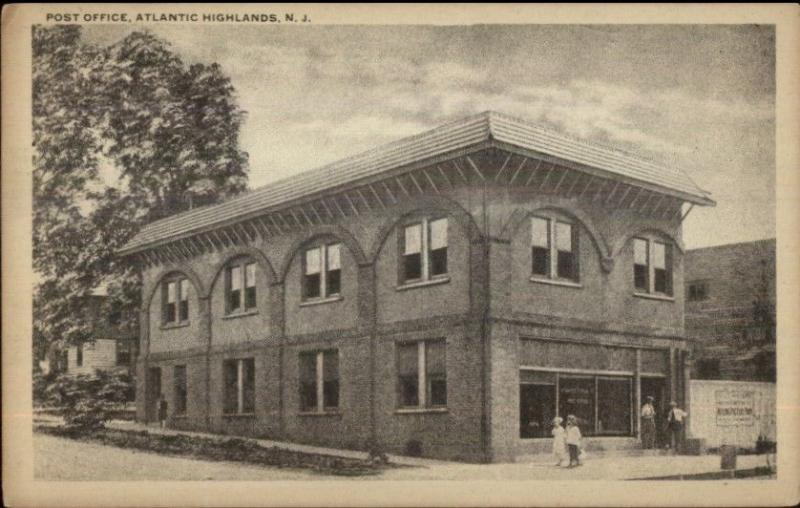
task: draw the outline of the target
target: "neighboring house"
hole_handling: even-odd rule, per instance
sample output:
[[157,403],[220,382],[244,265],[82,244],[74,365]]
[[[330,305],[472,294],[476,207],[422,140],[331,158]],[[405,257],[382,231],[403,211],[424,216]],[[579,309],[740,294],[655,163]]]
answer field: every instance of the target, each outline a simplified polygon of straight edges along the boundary
[[776,244],[775,239],[764,240],[688,250],[685,257],[686,303],[686,335],[693,340],[694,367],[692,377],[698,379],[714,379],[744,381],[775,381],[776,351]]
[[364,449],[374,443],[388,451],[470,461],[509,461],[520,455],[550,451],[549,424],[554,415],[576,414],[590,449],[638,447],[639,409],[645,395],[654,395],[661,409],[673,398],[683,405],[688,387],[688,344],[684,337],[682,204],[713,205],[713,201],[682,172],[617,150],[575,140],[496,113],[482,113],[273,184],[213,206],[195,209],[147,225],[120,252],[138,261],[144,282],[136,417],[153,422],[159,394],[167,397],[170,427],[259,436],[327,446]]
[[110,339],[98,338],[93,341],[89,341],[79,345],[69,347],[67,351],[67,373],[74,374],[89,374],[98,369],[103,370],[127,370],[134,374],[135,357],[138,344],[136,338],[116,339]]
[[81,344],[68,347],[66,351],[66,360],[63,364],[68,374],[91,374],[97,369],[127,371],[135,375],[135,360],[138,353],[138,330],[121,325],[121,316],[109,316],[104,314],[103,307],[107,297],[103,294],[93,294],[88,298],[87,303],[92,322],[92,339]]

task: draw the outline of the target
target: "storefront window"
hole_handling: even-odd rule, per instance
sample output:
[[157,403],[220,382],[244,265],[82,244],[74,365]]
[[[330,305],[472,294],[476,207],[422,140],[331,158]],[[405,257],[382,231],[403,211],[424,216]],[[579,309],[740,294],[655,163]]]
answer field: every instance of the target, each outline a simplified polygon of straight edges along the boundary
[[594,375],[574,375],[532,370],[520,370],[520,438],[550,438],[553,418],[559,416],[566,420],[567,415],[576,415],[582,436],[633,436],[632,389],[632,378]]
[[631,380],[627,378],[597,378],[597,398],[598,412],[597,431],[599,435],[631,435]]
[[526,383],[524,377],[520,386],[520,438],[542,438],[551,436],[552,420],[555,416],[555,384],[541,384],[540,380],[536,384]]
[[559,413],[564,419],[568,415],[575,415],[577,419],[580,430],[583,435],[594,435],[595,408],[595,381],[594,377],[559,377],[559,391],[560,409]]

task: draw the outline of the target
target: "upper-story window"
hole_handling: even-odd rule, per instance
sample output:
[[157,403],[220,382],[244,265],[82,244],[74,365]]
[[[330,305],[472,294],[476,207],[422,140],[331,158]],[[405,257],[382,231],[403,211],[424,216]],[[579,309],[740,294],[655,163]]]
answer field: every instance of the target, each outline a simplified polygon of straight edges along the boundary
[[532,277],[536,278],[559,279],[573,281],[579,281],[578,256],[578,229],[571,223],[556,218],[533,216],[531,220]]
[[188,294],[189,290],[189,282],[187,278],[181,276],[178,276],[165,280],[162,287],[163,315],[163,324],[178,324],[188,322],[189,316]]
[[665,242],[650,238],[636,237],[633,242],[634,250],[634,282],[635,290],[641,293],[656,294],[672,296],[672,257],[670,245]]
[[447,250],[448,246],[448,218],[432,219],[424,218],[419,222],[406,225],[401,236],[402,248],[402,263],[400,273],[401,283],[406,283],[430,280],[437,277],[447,276],[448,270]]
[[303,275],[302,286],[304,299],[330,298],[339,296],[341,291],[341,243],[326,244],[305,250],[303,261]]
[[247,258],[244,258],[233,262],[226,267],[226,312],[228,314],[253,310],[257,307],[256,294],[256,263]]
[[704,281],[691,281],[688,285],[687,297],[688,301],[700,301],[707,300],[709,295],[709,291],[708,282]]

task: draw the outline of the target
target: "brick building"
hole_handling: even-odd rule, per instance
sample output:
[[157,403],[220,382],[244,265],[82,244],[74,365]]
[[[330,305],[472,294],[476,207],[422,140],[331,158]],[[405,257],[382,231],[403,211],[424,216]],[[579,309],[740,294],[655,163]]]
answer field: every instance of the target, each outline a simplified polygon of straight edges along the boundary
[[169,402],[171,427],[275,438],[328,446],[364,449],[372,440],[388,451],[469,461],[509,461],[520,455],[549,451],[548,422],[557,414],[576,414],[591,449],[637,447],[638,410],[644,396],[652,394],[662,406],[672,398],[684,403],[689,370],[684,334],[682,204],[710,205],[714,202],[683,173],[622,152],[559,135],[506,116],[490,112],[472,116],[239,196],[217,205],[196,209],[148,225],[121,252],[140,263],[144,284],[137,401],[139,419],[152,420],[160,392]]
[[687,251],[685,259],[686,303],[686,335],[692,340],[694,364],[692,378],[775,382],[776,308],[775,238],[757,241],[717,246]]

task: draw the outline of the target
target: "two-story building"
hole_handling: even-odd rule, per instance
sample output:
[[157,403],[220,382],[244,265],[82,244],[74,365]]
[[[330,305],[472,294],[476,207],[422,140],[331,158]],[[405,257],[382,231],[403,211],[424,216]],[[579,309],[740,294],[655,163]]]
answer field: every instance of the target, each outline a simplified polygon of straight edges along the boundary
[[683,205],[713,205],[713,201],[682,172],[617,150],[560,135],[508,116],[489,112],[469,117],[207,207],[196,209],[147,225],[121,252],[139,262],[144,283],[137,399],[140,420],[153,420],[156,399],[163,393],[169,403],[171,427],[275,438],[335,447],[363,449],[373,442],[389,451],[469,461],[510,461],[521,455],[549,451],[549,423],[555,415],[576,414],[590,449],[638,447],[638,408],[647,394],[663,405],[673,398],[684,405],[689,369],[683,322]]

